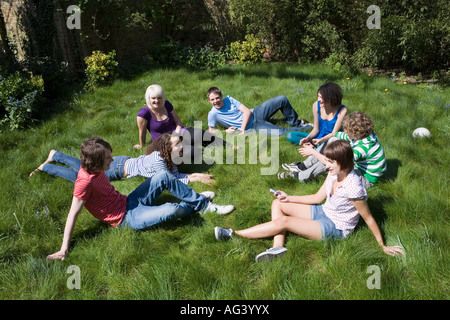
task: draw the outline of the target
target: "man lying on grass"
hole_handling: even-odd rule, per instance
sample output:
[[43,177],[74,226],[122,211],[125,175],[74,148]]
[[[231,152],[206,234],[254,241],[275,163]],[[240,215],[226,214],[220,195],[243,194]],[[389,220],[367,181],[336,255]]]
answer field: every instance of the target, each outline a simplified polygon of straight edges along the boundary
[[[253,130],[255,131],[266,130],[269,135],[280,136],[292,131],[304,131],[310,129],[312,125],[303,120],[298,118],[298,114],[294,109],[286,96],[280,95],[266,101],[253,109],[250,109],[237,100],[229,96],[224,98],[220,89],[216,87],[211,87],[207,93],[207,98],[212,107],[208,115],[209,133],[216,134],[216,125],[217,123],[226,128],[225,133],[232,133],[236,132],[243,134],[248,131]],[[292,128],[286,128],[275,125],[269,121],[274,114],[280,109],[287,123]]]
[[[211,192],[199,194],[176,178],[170,171],[160,171],[144,182],[127,196],[120,194],[109,181],[104,171],[109,169],[113,159],[111,155],[112,151],[110,144],[99,138],[91,138],[84,141],[81,146],[81,166],[75,183],[72,204],[66,222],[61,250],[48,256],[48,259],[58,259],[63,260],[68,254],[69,244],[78,216],[84,206],[96,218],[109,224],[114,227],[121,226],[128,226],[134,229],[143,229],[171,219],[181,218],[195,212],[215,212],[219,214],[225,214],[234,210],[234,205],[222,206],[210,202],[215,194]],[[156,199],[165,189],[182,201],[179,203],[168,203],[158,206],[153,205]]]
[[[289,231],[309,239],[318,240],[329,238],[346,238],[354,229],[361,215],[385,253],[393,256],[404,253],[401,247],[385,245],[379,228],[369,209],[367,202],[367,193],[359,177],[354,170],[353,151],[349,143],[343,140],[337,140],[327,145],[323,154],[327,160],[326,168],[329,172],[327,178],[317,193],[312,195],[300,196],[288,195],[282,191],[276,191],[277,199],[272,202],[272,221],[260,224],[244,230],[223,229],[215,226],[215,235],[217,240],[225,240],[231,238],[233,234],[250,239],[274,237],[273,247],[258,255],[255,261],[268,260],[283,255],[287,250],[284,246],[286,232]],[[319,204],[326,199],[325,204]]]

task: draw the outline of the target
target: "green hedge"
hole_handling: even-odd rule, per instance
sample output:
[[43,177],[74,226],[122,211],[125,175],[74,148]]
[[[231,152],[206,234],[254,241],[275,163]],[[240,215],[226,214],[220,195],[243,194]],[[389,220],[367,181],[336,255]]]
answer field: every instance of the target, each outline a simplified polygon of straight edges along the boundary
[[[281,0],[277,1],[267,0],[230,0],[228,8],[230,20],[243,34],[254,34],[269,47],[273,59],[281,61],[289,60],[298,61],[322,60],[330,57],[339,64],[358,67],[401,68],[407,71],[420,71],[425,74],[441,70],[448,70],[450,66],[450,21],[450,11],[447,0],[430,1],[418,0],[406,0],[400,1],[380,0],[375,3],[371,0]],[[373,13],[367,12],[368,7],[375,4],[380,8],[381,29],[369,29],[365,24]]]

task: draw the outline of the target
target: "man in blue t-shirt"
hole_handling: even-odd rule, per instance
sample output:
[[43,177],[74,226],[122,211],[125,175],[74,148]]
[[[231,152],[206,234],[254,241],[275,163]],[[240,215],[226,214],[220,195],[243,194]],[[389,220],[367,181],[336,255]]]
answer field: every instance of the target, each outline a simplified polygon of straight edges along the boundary
[[[286,96],[280,95],[265,102],[251,110],[237,100],[229,96],[223,98],[222,94],[219,88],[215,87],[211,87],[207,93],[208,100],[213,107],[208,114],[208,123],[209,131],[214,134],[216,131],[216,125],[219,124],[226,128],[225,133],[232,133],[238,131],[240,135],[251,130],[257,131],[265,129],[269,135],[273,135],[280,136],[285,134],[289,131],[304,131],[313,127],[302,119],[298,119],[298,115],[291,105]],[[285,118],[287,124],[292,128],[286,128],[277,126],[268,121],[279,109]]]

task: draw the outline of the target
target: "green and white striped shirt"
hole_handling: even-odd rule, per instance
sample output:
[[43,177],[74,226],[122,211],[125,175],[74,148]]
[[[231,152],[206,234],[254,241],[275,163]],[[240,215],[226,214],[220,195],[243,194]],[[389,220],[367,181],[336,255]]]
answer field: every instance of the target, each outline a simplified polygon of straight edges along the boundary
[[355,167],[357,169],[372,183],[377,183],[386,171],[386,161],[383,147],[380,144],[374,131],[372,131],[371,135],[361,140],[352,140],[343,132],[336,132],[335,137],[348,141],[352,147],[354,155]]

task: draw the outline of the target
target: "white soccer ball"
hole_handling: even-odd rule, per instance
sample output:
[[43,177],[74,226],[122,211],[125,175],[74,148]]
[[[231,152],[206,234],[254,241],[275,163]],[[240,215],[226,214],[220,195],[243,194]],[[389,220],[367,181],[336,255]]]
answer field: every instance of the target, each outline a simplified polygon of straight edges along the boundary
[[427,138],[431,137],[431,134],[429,130],[425,128],[421,127],[416,129],[415,129],[412,134],[414,138]]

